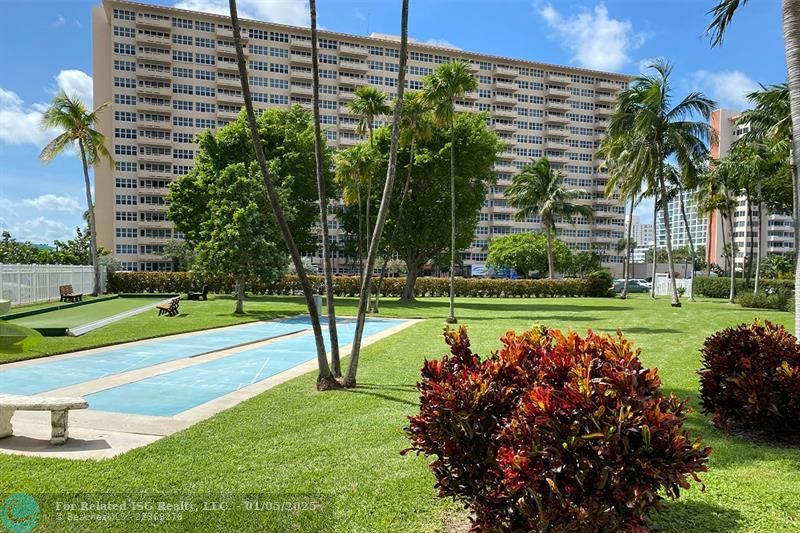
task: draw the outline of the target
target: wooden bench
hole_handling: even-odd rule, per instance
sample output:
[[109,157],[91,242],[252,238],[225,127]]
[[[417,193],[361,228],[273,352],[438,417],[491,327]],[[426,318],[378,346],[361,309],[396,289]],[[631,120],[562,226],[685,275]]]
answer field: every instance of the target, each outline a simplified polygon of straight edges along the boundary
[[180,297],[174,297],[169,302],[160,304],[155,307],[158,309],[158,316],[166,315],[171,316],[175,316],[179,314],[179,305]]
[[73,302],[82,301],[82,294],[75,293],[71,284],[59,286],[60,301],[65,302]]
[[76,409],[88,409],[88,402],[79,397],[37,397],[0,394],[0,439],[11,436],[13,432],[11,418],[16,411],[51,411],[51,443],[53,445],[63,445],[68,439],[68,418],[69,410]]
[[188,300],[200,300],[207,301],[207,297],[209,289],[207,285],[203,285],[202,292],[188,292]]

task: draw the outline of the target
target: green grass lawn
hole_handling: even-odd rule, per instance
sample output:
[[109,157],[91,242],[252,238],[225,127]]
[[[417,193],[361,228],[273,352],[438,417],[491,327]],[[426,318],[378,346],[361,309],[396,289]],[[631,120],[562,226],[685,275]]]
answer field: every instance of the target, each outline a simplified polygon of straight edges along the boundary
[[[117,458],[101,462],[80,462],[0,456],[0,496],[17,491],[53,495],[71,493],[67,500],[84,501],[99,493],[149,500],[227,501],[233,510],[183,513],[183,522],[166,525],[165,530],[288,531],[440,531],[445,517],[458,512],[458,506],[435,497],[427,458],[398,455],[409,444],[403,432],[407,416],[416,412],[418,399],[414,387],[423,358],[440,356],[445,348],[440,337],[448,307],[445,299],[426,299],[413,306],[384,301],[382,316],[425,317],[430,319],[365,349],[356,390],[316,393],[313,373],[285,383],[189,429]],[[660,368],[664,389],[689,398],[697,407],[699,348],[704,338],[717,329],[759,317],[790,325],[792,314],[742,308],[715,301],[703,301],[672,310],[667,299],[652,302],[644,296],[622,301],[614,299],[462,299],[457,302],[457,317],[468,326],[475,350],[484,354],[499,347],[498,337],[509,329],[521,330],[535,323],[579,330],[613,331],[620,327],[641,349],[645,364]],[[716,431],[705,416],[696,411],[689,416],[688,429],[714,448],[709,472],[703,475],[705,493],[695,486],[653,519],[657,531],[800,531],[800,448],[756,443]],[[248,302],[250,315],[242,319],[230,315],[232,301],[187,302],[185,310],[201,328],[303,310],[298,298],[259,298]],[[109,325],[101,335],[115,330],[122,340],[140,334],[162,334],[181,323],[182,318],[157,320],[153,317],[137,317],[128,324]],[[285,511],[247,511],[235,505],[240,494],[256,495],[263,502],[319,504],[315,510]],[[154,527],[154,523],[72,524],[67,528],[52,522],[52,514],[45,510],[42,519],[43,530],[142,530]],[[355,313],[355,300],[342,300],[338,309],[342,315]],[[113,338],[88,336],[79,342],[106,342]],[[51,354],[66,345],[40,345]]]
[[11,323],[31,328],[44,327],[63,327],[68,328],[86,324],[147,305],[155,306],[160,300],[146,297],[127,297],[125,298],[115,298],[78,306],[55,310],[50,312],[32,315],[13,320]]

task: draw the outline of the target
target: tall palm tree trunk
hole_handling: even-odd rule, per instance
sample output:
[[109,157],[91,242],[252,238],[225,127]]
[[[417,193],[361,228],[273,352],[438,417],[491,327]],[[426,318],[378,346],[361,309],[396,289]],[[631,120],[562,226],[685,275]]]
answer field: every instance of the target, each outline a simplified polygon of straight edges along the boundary
[[[401,31],[400,59],[399,64],[397,101],[394,111],[388,169],[381,201],[367,256],[367,271],[371,272],[375,264],[383,229],[392,195],[396,174],[397,154],[399,142],[403,96],[404,90],[407,59],[408,27],[408,0],[402,0]],[[356,379],[360,354],[361,344],[369,299],[371,276],[365,276],[361,284],[356,327],[347,374],[342,381],[342,385],[349,388],[356,386]]]
[[[730,245],[730,250],[729,254],[730,260],[730,280],[729,299],[729,303],[734,303],[736,294],[735,275],[735,260],[736,250],[733,219],[734,213],[732,208],[728,208],[728,212]],[[726,198],[727,196],[727,190],[726,192]]]
[[325,286],[329,336],[331,345],[331,368],[333,376],[337,378],[341,376],[341,368],[333,284],[331,267],[329,230],[328,224],[326,184],[323,169],[323,143],[320,123],[319,100],[319,79],[316,0],[310,0],[310,14],[312,49],[312,88],[313,96],[312,100],[315,141],[315,166],[319,203],[320,222],[322,233],[322,263]]
[[[759,290],[760,280],[760,274],[762,246],[762,212],[760,201],[757,205],[758,221],[757,240],[755,260],[756,262],[755,266],[754,287],[753,293],[757,294]],[[760,198],[760,191],[758,195]]]
[[374,313],[379,313],[379,301],[387,267],[392,248],[398,231],[398,225],[402,217],[405,202],[410,185],[412,174],[412,169],[414,158],[415,141],[413,135],[410,142],[408,170],[405,183],[403,189],[397,215],[397,220],[394,228],[387,243],[387,251],[384,257],[379,280],[376,288]]
[[364,268],[363,261],[363,243],[364,239],[363,224],[363,214],[361,196],[361,184],[357,183],[357,198],[358,220],[358,247],[357,245],[358,260],[359,276],[360,282],[363,281]]
[[93,288],[92,295],[95,296],[101,293],[101,273],[99,261],[97,245],[96,228],[95,213],[91,190],[91,186],[88,168],[88,163],[83,142],[79,139],[79,144],[84,175],[90,237],[90,252],[93,269]]
[[[681,307],[681,305],[677,289],[677,283],[676,283],[671,240],[671,231],[668,210],[668,202],[662,200],[662,213],[665,230],[665,239],[669,271],[669,276],[672,293],[672,298],[671,307]],[[666,187],[663,170],[663,160],[659,167],[659,175],[658,177],[661,197],[666,200]]]
[[450,172],[450,188],[451,210],[451,250],[450,273],[449,313],[446,322],[452,324],[457,323],[454,307],[455,291],[455,271],[456,249],[456,217],[455,194],[455,140],[454,121],[451,121]]
[[749,285],[753,263],[753,256],[755,243],[752,236],[753,230],[752,203],[752,196],[748,189],[746,193],[746,206],[747,210],[746,217],[745,246],[747,253],[745,257],[743,257],[743,277],[745,282],[744,286],[746,289]]
[[679,188],[678,193],[679,203],[682,219],[689,243],[690,246],[692,282],[689,289],[689,300],[694,302],[693,290],[695,274],[696,252],[693,238],[691,232],[685,208],[685,204],[683,198],[683,191]]
[[800,335],[800,255],[798,243],[800,243],[800,181],[797,177],[797,170],[800,165],[800,114],[800,0],[783,0],[782,4],[784,37],[785,45],[792,126],[792,141],[794,188],[795,251],[798,258],[795,263],[795,332]]
[[280,202],[280,198],[269,171],[259,133],[249,87],[249,79],[242,46],[240,30],[236,4],[236,0],[229,0],[229,4],[233,29],[233,34],[237,55],[238,66],[248,123],[256,157],[270,205],[298,275],[309,313],[316,346],[318,366],[317,390],[326,390],[338,387],[338,383],[332,374],[328,361],[323,338],[319,315],[314,301],[312,287],[303,265],[301,256],[290,229],[283,209]]
[[657,207],[658,203],[658,194],[654,193],[653,229],[654,233],[653,250],[653,259],[651,277],[652,281],[650,295],[651,299],[656,299],[656,279],[658,259],[657,236],[655,232],[658,211]]
[[635,205],[635,194],[632,194],[630,201],[630,210],[628,214],[628,218],[626,234],[625,252],[623,289],[620,295],[620,298],[625,299],[627,298],[628,285],[630,277],[631,263],[631,246],[633,213]]

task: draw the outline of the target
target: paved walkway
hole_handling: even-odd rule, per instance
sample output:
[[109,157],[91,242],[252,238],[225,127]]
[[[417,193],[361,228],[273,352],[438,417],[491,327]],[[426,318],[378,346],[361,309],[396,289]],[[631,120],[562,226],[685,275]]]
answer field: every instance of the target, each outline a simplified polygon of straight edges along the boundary
[[[149,444],[193,425],[282,383],[317,369],[316,358],[295,367],[171,417],[161,417],[97,411],[91,409],[70,412],[69,440],[64,446],[49,445],[50,427],[50,412],[17,412],[12,419],[15,435],[0,440],[0,453],[73,459],[106,459]],[[280,342],[293,337],[308,335],[307,331],[268,340],[216,351],[195,357],[185,358],[117,374],[46,392],[41,396],[85,396],[92,393],[226,357],[244,351]],[[107,347],[2,365],[4,369],[35,365],[42,362],[78,357],[111,349]],[[422,321],[411,319],[364,339],[362,345],[367,346]],[[113,348],[130,347],[154,341],[150,340],[114,345]],[[350,353],[351,345],[341,346],[342,358]],[[176,339],[199,333],[193,332],[167,337]],[[224,331],[251,325],[245,324],[218,329]]]

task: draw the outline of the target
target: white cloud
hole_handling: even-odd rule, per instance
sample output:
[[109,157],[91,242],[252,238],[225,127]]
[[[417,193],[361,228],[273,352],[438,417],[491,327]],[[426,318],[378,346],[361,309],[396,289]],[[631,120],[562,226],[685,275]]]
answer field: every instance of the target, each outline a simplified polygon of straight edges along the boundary
[[355,8],[354,13],[354,18],[362,22],[366,22],[367,18],[367,17],[361,9],[357,8]]
[[[43,102],[27,105],[15,92],[0,88],[0,142],[13,145],[26,144],[32,144],[40,148],[44,147],[58,132],[45,128],[41,124],[42,116],[49,103]],[[89,107],[92,103],[92,78],[80,70],[62,70],[55,76],[56,86],[53,93],[63,90],[69,94],[79,96]]]
[[78,212],[83,211],[79,204],[74,198],[63,196],[58,196],[48,193],[35,198],[22,200],[22,203],[26,206],[44,210],[55,211]]
[[645,35],[635,31],[630,20],[620,20],[609,18],[607,8],[601,3],[595,6],[593,10],[585,10],[580,13],[564,16],[549,3],[539,9],[540,15],[561,41],[563,46],[573,54],[572,60],[584,67],[600,70],[618,70],[630,61],[629,53],[643,44]]
[[39,216],[32,219],[20,220],[15,224],[5,227],[0,230],[8,230],[12,237],[20,241],[28,241],[38,244],[49,244],[56,239],[65,240],[74,237],[74,228],[61,221],[51,219],[44,216]]
[[[75,226],[83,225],[81,215],[71,214],[65,217],[57,212],[67,211],[58,207],[58,201],[40,201],[46,197],[59,198],[53,195],[45,195],[33,199],[13,200],[8,198],[0,197],[0,209],[5,217],[0,217],[0,232],[7,231],[17,240],[38,243],[50,243],[56,239],[63,240],[73,237]],[[72,203],[77,207],[77,203],[74,199],[66,198],[60,198],[62,208]]]
[[706,70],[700,70],[694,73],[691,82],[693,89],[701,91],[714,100],[722,107],[745,108],[751,104],[746,97],[747,93],[759,90],[758,83],[739,70],[714,72]]
[[463,49],[446,40],[440,39],[430,39],[423,42],[426,44],[446,48],[457,50],[461,50]]
[[62,15],[58,15],[54,24],[58,26],[62,26],[62,25],[66,24],[66,20]]
[[[237,10],[239,17],[298,26],[310,26],[309,19],[308,5],[306,0],[238,0]],[[175,3],[176,8],[205,12],[229,16],[230,12],[228,0],[181,0]]]

